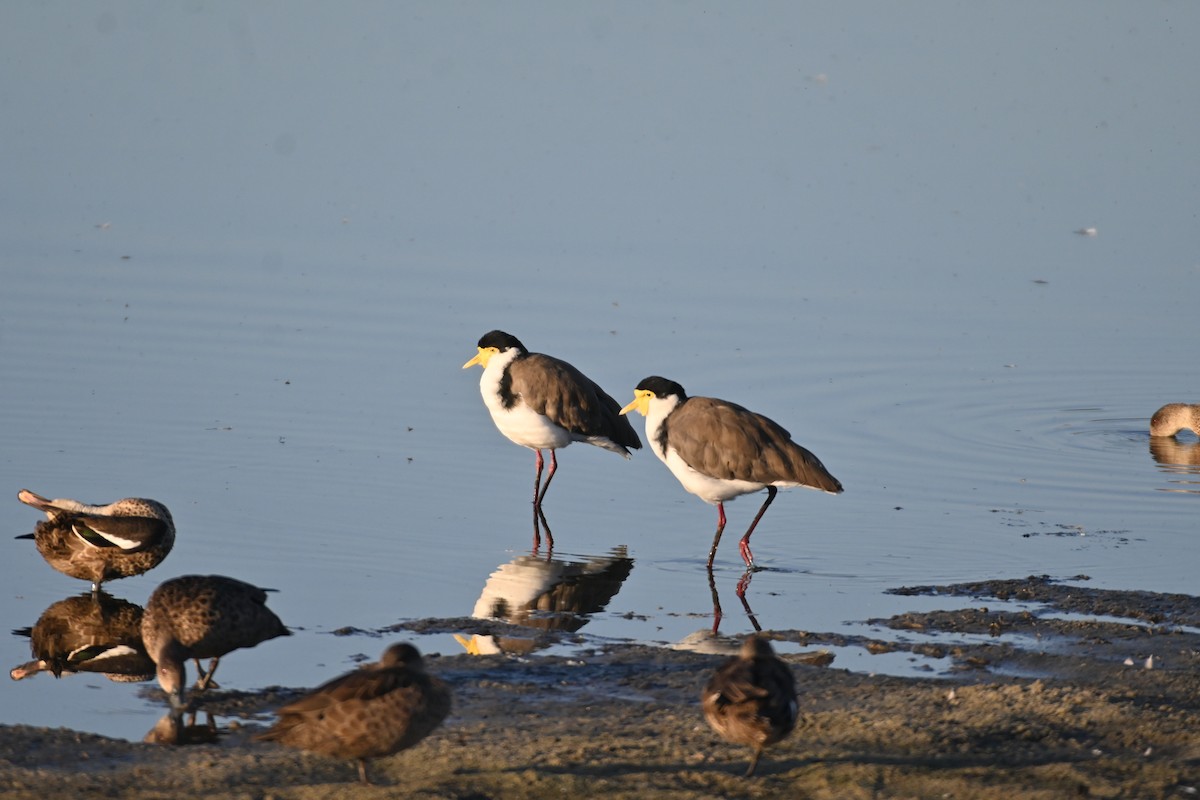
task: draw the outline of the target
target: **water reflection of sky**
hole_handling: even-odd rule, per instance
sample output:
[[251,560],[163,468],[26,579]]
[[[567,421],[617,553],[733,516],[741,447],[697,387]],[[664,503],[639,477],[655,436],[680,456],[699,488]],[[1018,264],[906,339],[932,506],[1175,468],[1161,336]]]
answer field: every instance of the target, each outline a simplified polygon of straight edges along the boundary
[[[271,604],[301,634],[222,661],[229,686],[315,685],[378,643],[319,635],[346,625],[370,629],[421,616],[467,616],[493,572],[528,552],[533,458],[494,431],[464,363],[483,331],[504,326],[531,346],[574,361],[624,403],[638,380],[654,372],[774,416],[819,456],[848,489],[837,499],[795,490],[778,498],[755,535],[755,555],[773,569],[756,577],[748,597],[763,627],[826,629],[906,609],[881,591],[894,585],[1051,573],[1120,588],[1194,590],[1194,472],[1172,468],[1148,444],[1144,422],[1163,401],[1198,401],[1189,359],[1200,270],[1195,244],[1200,106],[1194,100],[1196,8],[1079,2],[1017,9],[762,5],[625,8],[538,6],[126,5],[13,6],[0,33],[3,161],[0,347],[5,416],[0,518],[13,535],[32,530],[36,516],[14,500],[18,488],[100,502],[140,493],[168,503],[180,530],[176,550],[157,571],[110,586],[115,596],[141,605],[160,580],[189,572],[221,572],[280,589]],[[561,550],[600,554],[624,545],[637,567],[583,634],[671,643],[706,625],[712,597],[702,567],[715,517],[645,451],[629,462],[581,445],[565,451],[546,511]],[[161,711],[118,686],[95,691],[82,675],[0,685],[4,720],[142,735]],[[7,629],[30,627],[50,605],[87,588],[51,572],[26,543],[10,542],[0,563]],[[737,548],[726,540],[715,575],[730,634],[750,629],[736,610]],[[12,636],[2,648],[9,667],[30,660],[28,642]],[[758,500],[730,505],[730,530],[745,526]],[[428,650],[458,647],[449,635],[424,642]]]

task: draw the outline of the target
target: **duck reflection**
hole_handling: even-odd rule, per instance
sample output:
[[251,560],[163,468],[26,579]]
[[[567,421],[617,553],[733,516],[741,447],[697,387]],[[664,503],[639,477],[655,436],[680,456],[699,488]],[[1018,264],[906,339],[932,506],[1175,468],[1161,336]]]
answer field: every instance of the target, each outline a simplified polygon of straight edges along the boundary
[[144,743],[177,746],[215,743],[220,732],[213,716],[206,712],[204,723],[198,723],[196,711],[185,715],[181,709],[173,709],[157,721],[143,739]]
[[150,680],[155,675],[155,667],[143,645],[140,629],[143,611],[140,606],[100,591],[66,598],[53,604],[46,609],[33,627],[16,630],[13,634],[28,636],[34,660],[10,670],[11,679],[18,680],[48,671],[58,677],[79,672],[99,673],[115,682],[133,682]]
[[[1169,475],[1182,477],[1172,479],[1171,483],[1179,485],[1163,491],[1200,493],[1200,440],[1185,441],[1169,436],[1152,436],[1149,440],[1149,448],[1151,456],[1160,467],[1161,471]],[[1197,476],[1190,479],[1182,476]]]
[[[581,557],[577,560],[539,556],[536,551],[499,566],[488,579],[472,613],[477,619],[496,619],[541,631],[577,631],[588,622],[590,614],[603,610],[617,593],[634,566],[625,546],[619,546],[602,556]],[[460,642],[474,655],[501,652],[529,652],[539,646],[533,638],[474,636],[469,640],[457,635]]]

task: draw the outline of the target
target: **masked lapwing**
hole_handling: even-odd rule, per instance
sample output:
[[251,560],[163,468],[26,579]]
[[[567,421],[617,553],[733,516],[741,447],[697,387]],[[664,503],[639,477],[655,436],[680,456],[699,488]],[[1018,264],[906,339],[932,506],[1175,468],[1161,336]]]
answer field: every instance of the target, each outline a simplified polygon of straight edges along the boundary
[[753,752],[745,777],[753,775],[764,749],[788,736],[795,727],[798,711],[794,677],[790,667],[777,657],[768,641],[753,634],[744,639],[738,655],[721,665],[706,685],[701,697],[703,715],[714,731],[731,743],[750,746]]
[[141,498],[126,498],[104,505],[92,505],[69,499],[49,499],[23,489],[17,494],[20,501],[44,512],[48,520],[38,523],[34,532],[17,537],[33,539],[41,555],[51,567],[71,577],[91,581],[93,592],[99,592],[103,582],[142,574],[156,566],[170,553],[175,540],[175,529],[170,511],[158,501]]
[[634,391],[635,399],[619,411],[623,415],[636,409],[646,417],[646,435],[652,450],[663,461],[687,491],[718,507],[718,526],[708,558],[710,570],[726,521],[723,503],[742,495],[767,489],[767,497],[740,541],[740,552],[748,568],[755,568],[748,540],[762,516],[775,497],[779,487],[803,486],[834,494],[844,491],[840,482],[830,474],[814,454],[792,441],[789,432],[773,421],[733,403],[709,397],[688,397],[682,385],[655,375],[640,382]]
[[[478,341],[478,353],[462,367],[483,366],[480,388],[483,399],[497,428],[512,442],[536,451],[534,506],[540,508],[557,467],[556,450],[577,442],[585,442],[630,458],[630,449],[640,449],[642,443],[627,419],[620,416],[620,404],[571,364],[547,355],[529,352],[515,336],[494,329]],[[544,485],[541,480],[544,465],[543,450],[550,450],[550,461]]]

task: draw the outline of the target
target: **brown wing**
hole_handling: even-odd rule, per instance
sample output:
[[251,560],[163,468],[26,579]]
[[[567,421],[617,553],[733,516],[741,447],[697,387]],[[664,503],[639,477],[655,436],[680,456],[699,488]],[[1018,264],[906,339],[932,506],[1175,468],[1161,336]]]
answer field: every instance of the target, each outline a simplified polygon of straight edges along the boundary
[[450,696],[447,687],[440,681],[403,668],[375,668],[348,673],[317,688],[310,694],[280,709],[278,721],[274,727],[256,737],[260,740],[275,741],[339,757],[362,758],[388,754],[411,746],[439,725],[450,709]]
[[702,696],[702,707],[706,720],[719,734],[732,741],[752,745],[769,744],[780,740],[794,728],[797,712],[793,674],[785,663],[777,659],[751,659],[734,658],[722,665],[708,683]]
[[531,409],[548,417],[566,430],[581,436],[603,436],[624,447],[640,449],[641,442],[627,417],[620,416],[620,404],[600,387],[571,364],[543,354],[534,353],[514,361],[510,368],[512,392],[520,396]]
[[766,739],[769,732],[769,726],[759,713],[760,706],[766,699],[766,691],[754,684],[752,662],[736,658],[728,661],[719,668],[707,684],[702,695],[702,709],[706,720],[718,734],[735,743],[756,744]]
[[99,547],[115,547],[125,552],[136,552],[156,545],[166,537],[169,531],[167,524],[161,520],[147,517],[125,516],[81,515],[74,517],[70,517],[72,529],[76,535],[92,546]]
[[754,662],[739,658],[735,658],[728,661],[719,668],[706,686],[706,698],[710,698],[712,703],[725,706],[758,701],[767,695],[767,690],[756,684],[754,666]]
[[350,700],[369,701],[400,690],[413,686],[413,674],[403,669],[363,669],[339,676],[314,689],[311,693],[279,709],[279,715],[300,714],[310,714]]
[[265,604],[267,596],[265,590],[235,579],[215,575],[211,576],[183,576],[164,583],[152,595],[143,618],[143,632],[161,626],[190,651],[190,657],[220,657],[236,649],[251,647],[275,637],[290,635],[286,627]]
[[701,473],[720,479],[737,479],[769,484],[779,481],[789,481],[835,493],[843,491],[841,485],[826,469],[814,454],[792,441],[788,432],[772,420],[732,403],[708,397],[691,397],[667,417],[667,435],[671,444],[687,464]]
[[797,707],[794,675],[786,663],[779,659],[773,657],[769,659],[756,659],[754,665],[754,683],[766,692],[759,706],[759,713],[769,721],[773,739],[778,740],[785,736],[793,730],[797,717]]

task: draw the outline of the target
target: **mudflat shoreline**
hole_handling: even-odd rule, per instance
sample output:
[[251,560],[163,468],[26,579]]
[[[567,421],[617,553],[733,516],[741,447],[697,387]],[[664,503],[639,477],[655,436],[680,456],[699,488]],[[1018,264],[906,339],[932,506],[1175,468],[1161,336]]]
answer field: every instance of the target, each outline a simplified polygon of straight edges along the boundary
[[[12,798],[81,797],[335,798],[339,797],[540,798],[571,796],[694,798],[1058,798],[1071,797],[1178,798],[1200,796],[1200,602],[1188,596],[1103,592],[1031,578],[989,586],[913,587],[912,592],[946,595],[946,610],[875,621],[881,631],[989,631],[991,641],[971,647],[948,645],[942,654],[956,665],[950,676],[902,678],[848,672],[820,657],[786,656],[796,672],[801,718],[793,737],[767,752],[754,779],[742,779],[748,752],[719,740],[701,719],[697,693],[722,656],[630,645],[575,656],[431,656],[427,667],[454,685],[456,705],[445,725],[412,750],[372,763],[373,787],[358,786],[354,765],[248,740],[278,705],[306,687],[249,692],[217,691],[200,700],[194,747],[133,743],[61,729],[0,725],[0,794]],[[981,600],[1036,593],[1048,610],[1037,615],[990,610]],[[768,635],[819,649],[826,636],[782,629]],[[876,651],[912,648],[900,634],[859,643]],[[1052,612],[1070,606],[1065,620]]]

